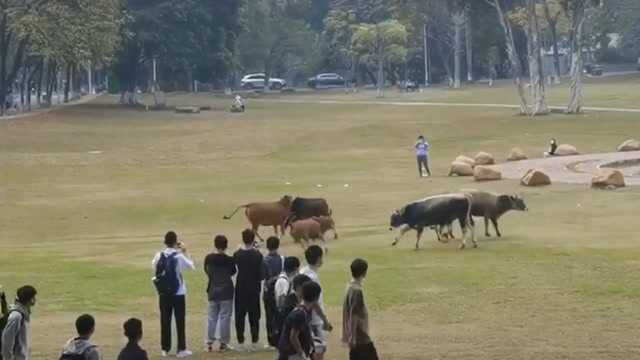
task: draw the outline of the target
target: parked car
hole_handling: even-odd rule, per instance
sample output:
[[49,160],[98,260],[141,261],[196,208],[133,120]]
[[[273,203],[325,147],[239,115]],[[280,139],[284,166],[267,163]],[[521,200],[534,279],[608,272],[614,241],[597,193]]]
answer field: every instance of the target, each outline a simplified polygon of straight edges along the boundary
[[[249,74],[245,76],[241,79],[241,88],[246,89],[257,89],[264,88],[265,77],[265,73],[258,73],[254,74]],[[269,79],[269,88],[271,89],[278,90],[283,88],[287,85],[285,80],[277,78],[271,77]]]
[[599,76],[603,75],[604,69],[602,65],[594,64],[585,64],[584,67],[584,72],[587,74],[594,76]]
[[344,78],[338,74],[334,73],[322,73],[324,74],[319,74],[315,76],[308,79],[308,86],[312,88],[316,88],[320,86],[344,86],[345,82]]

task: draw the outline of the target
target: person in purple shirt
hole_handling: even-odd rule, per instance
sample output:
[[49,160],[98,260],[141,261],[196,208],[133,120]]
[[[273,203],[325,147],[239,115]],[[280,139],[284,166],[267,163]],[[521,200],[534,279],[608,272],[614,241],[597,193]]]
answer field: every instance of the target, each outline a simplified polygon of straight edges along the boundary
[[428,155],[430,148],[430,146],[423,135],[420,135],[416,144],[415,145],[419,174],[420,178],[425,176],[423,172],[423,166],[426,171],[427,176],[431,176],[431,174],[428,163]]

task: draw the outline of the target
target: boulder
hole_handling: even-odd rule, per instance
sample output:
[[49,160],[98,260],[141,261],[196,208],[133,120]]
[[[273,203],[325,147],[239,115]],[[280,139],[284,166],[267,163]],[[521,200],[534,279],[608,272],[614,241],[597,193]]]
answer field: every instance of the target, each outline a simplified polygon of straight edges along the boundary
[[502,179],[502,174],[498,171],[492,168],[487,166],[483,166],[479,165],[474,168],[474,181],[493,181]]
[[491,154],[484,152],[479,152],[475,157],[475,164],[478,165],[491,165],[495,164],[495,160],[493,156]]
[[451,165],[451,169],[449,175],[450,176],[456,175],[459,176],[472,176],[474,175],[474,171],[472,166],[468,163],[464,162],[454,161]]
[[561,144],[563,145],[559,145],[557,149],[556,148],[555,156],[567,156],[578,155],[580,154],[574,146],[567,144]]
[[633,139],[629,139],[631,140],[627,140],[621,144],[618,148],[618,151],[622,152],[631,151],[640,151],[640,141]]
[[464,155],[460,155],[453,161],[456,162],[460,162],[465,163],[473,167],[476,165],[475,160],[469,157]]
[[619,170],[613,169],[600,169],[599,173],[595,175],[592,179],[592,187],[597,188],[601,188],[605,189],[614,188],[624,187],[625,185],[624,175]]
[[530,169],[521,179],[521,185],[533,187],[537,186],[541,186],[550,185],[551,181],[548,175],[543,172],[539,170],[534,169]]
[[516,161],[525,160],[528,158],[524,151],[518,147],[514,147],[510,152],[507,158],[507,161]]

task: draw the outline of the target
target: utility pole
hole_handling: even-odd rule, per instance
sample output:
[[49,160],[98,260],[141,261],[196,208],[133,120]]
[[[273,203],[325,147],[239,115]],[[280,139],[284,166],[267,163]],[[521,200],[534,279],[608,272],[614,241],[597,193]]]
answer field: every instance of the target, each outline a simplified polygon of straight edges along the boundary
[[154,57],[152,61],[153,67],[153,78],[152,91],[154,94],[156,90],[157,78],[157,64],[156,57]]
[[423,27],[424,33],[424,64],[425,70],[425,87],[431,86],[430,85],[430,69],[428,41],[428,25],[425,19],[424,29]]
[[92,70],[91,61],[88,61],[87,66],[87,70],[88,88],[88,92],[90,95],[94,94],[93,84],[92,79]]

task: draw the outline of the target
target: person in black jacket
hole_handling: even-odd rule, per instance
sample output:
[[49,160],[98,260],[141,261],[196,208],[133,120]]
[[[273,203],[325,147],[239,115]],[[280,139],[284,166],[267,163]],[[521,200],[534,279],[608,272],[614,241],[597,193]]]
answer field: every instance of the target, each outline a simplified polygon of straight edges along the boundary
[[117,360],[148,360],[147,352],[140,347],[139,343],[142,338],[143,334],[142,321],[132,317],[123,324],[124,334],[127,338],[128,342],[118,356]]
[[[220,341],[218,351],[223,352],[233,349],[229,346],[230,338],[230,326],[233,306],[234,288],[232,278],[236,273],[236,266],[233,258],[225,253],[228,246],[228,239],[223,235],[217,235],[213,241],[217,252],[206,255],[204,268],[209,280],[207,288],[208,300],[209,300],[207,342],[207,347],[209,352],[213,351],[213,344],[217,338]],[[220,328],[220,333],[218,338],[215,337],[218,324]]]
[[243,247],[235,252],[234,257],[238,272],[235,289],[235,322],[237,339],[239,344],[239,348],[244,348],[245,336],[244,338],[245,323],[245,319],[248,313],[252,340],[252,347],[249,347],[245,350],[252,351],[258,350],[259,335],[260,307],[261,282],[264,278],[263,256],[254,246],[255,238],[255,234],[251,229],[247,229],[242,232]]

